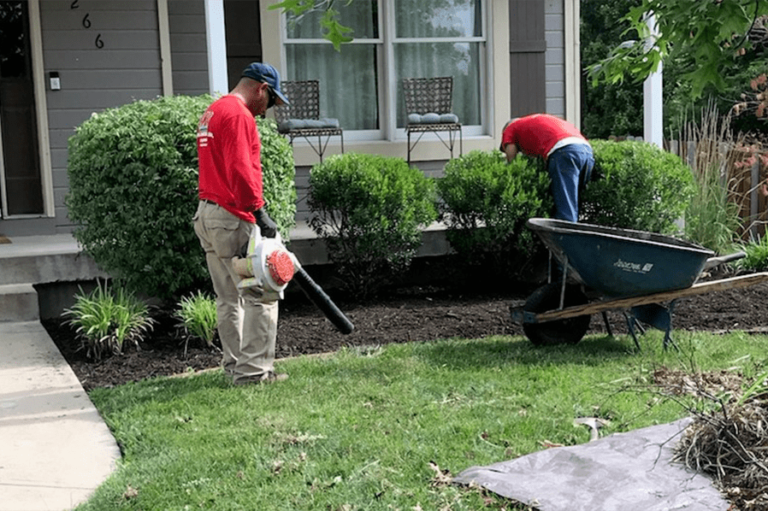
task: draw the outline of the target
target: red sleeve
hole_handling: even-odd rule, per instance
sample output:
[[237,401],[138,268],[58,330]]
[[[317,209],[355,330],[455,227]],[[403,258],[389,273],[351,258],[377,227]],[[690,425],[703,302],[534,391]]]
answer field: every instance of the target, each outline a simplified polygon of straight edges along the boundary
[[236,207],[245,212],[255,211],[264,205],[263,194],[263,181],[260,160],[260,142],[254,119],[243,116],[236,116],[231,119],[232,125],[228,132],[232,134],[224,142],[224,150],[227,173]]

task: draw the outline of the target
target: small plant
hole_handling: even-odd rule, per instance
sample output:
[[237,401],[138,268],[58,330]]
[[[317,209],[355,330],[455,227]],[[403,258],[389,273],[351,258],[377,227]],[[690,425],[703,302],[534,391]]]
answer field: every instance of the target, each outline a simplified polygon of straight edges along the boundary
[[741,249],[746,253],[746,257],[740,260],[736,263],[737,267],[744,270],[755,271],[763,271],[768,270],[768,237],[764,236],[760,238],[751,240],[747,243],[742,245]]
[[330,258],[337,266],[343,287],[356,298],[363,299],[373,296],[385,282],[391,282],[408,269],[421,241],[422,233],[420,227],[427,226],[437,218],[434,181],[428,178],[418,169],[409,167],[403,159],[373,155],[349,153],[332,157],[314,167],[310,175],[310,189],[308,201],[312,214],[309,223],[315,233],[326,241]]
[[213,346],[213,342],[217,332],[217,312],[215,299],[200,291],[188,297],[183,297],[179,303],[175,316],[180,322],[187,335],[203,340],[209,347]]
[[85,293],[81,288],[79,293],[75,295],[76,302],[73,307],[64,311],[63,316],[71,318],[65,322],[75,327],[78,336],[87,350],[87,356],[98,361],[106,354],[121,354],[125,342],[132,342],[137,346],[145,333],[152,330],[155,321],[149,316],[149,307],[120,285],[117,289],[109,289],[106,283],[97,282],[97,287],[90,293]]

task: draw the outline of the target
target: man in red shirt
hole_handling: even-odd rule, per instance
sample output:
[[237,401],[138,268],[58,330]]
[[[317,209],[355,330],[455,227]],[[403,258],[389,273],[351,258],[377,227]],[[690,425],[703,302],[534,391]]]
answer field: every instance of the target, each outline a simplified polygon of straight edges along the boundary
[[197,135],[199,166],[199,206],[193,219],[195,231],[205,252],[207,264],[217,298],[218,329],[223,351],[222,365],[225,372],[237,384],[278,381],[288,376],[274,373],[274,362],[278,312],[278,302],[272,297],[238,293],[237,283],[243,278],[235,272],[232,260],[247,243],[256,223],[265,237],[274,237],[278,228],[265,211],[260,153],[261,145],[255,119],[275,104],[289,103],[280,90],[280,76],[275,68],[265,63],[252,63],[243,71],[241,79],[231,92],[212,103],[200,119]]
[[555,205],[555,218],[574,222],[578,222],[578,197],[580,185],[589,181],[594,164],[594,156],[590,144],[576,127],[557,117],[546,114],[535,114],[510,120],[503,128],[500,150],[505,153],[508,161],[514,159],[519,151],[528,155],[542,157],[552,181],[552,189]]

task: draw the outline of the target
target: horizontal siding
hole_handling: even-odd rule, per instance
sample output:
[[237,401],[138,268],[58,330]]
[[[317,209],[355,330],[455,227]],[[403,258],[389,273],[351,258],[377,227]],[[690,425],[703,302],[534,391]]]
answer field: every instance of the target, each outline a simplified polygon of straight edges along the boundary
[[[67,217],[64,200],[68,192],[67,159],[67,140],[75,133],[74,129],[95,112],[129,103],[137,99],[151,99],[162,95],[162,85],[156,0],[98,0],[78,2],[78,9],[72,9],[73,2],[58,0],[41,0],[40,5],[44,64],[46,73],[58,72],[62,90],[46,92],[57,232],[69,232],[73,227]],[[89,27],[85,27],[84,20],[87,16]],[[97,37],[103,46],[97,47]]]
[[71,0],[42,0],[45,11],[53,15],[58,16],[63,12],[72,13],[93,13],[93,11],[119,11],[123,12],[132,10],[137,11],[155,11],[156,0],[88,0],[78,2],[79,7],[75,9],[70,8],[73,3]]
[[205,13],[203,0],[169,0],[168,4],[172,70],[172,75],[175,94],[198,95],[209,92],[209,86]]
[[[151,30],[125,30],[110,34],[108,40],[103,37],[106,49],[118,50],[123,49],[143,49],[156,50],[158,46],[157,33]],[[52,30],[46,33],[46,44],[49,48],[61,51],[78,50],[93,47],[96,34],[92,31],[80,30]]]
[[546,0],[545,5],[545,38],[547,42],[547,50],[545,54],[545,78],[546,100],[546,113],[565,118],[565,73],[564,50],[564,0]]
[[86,70],[82,69],[64,70],[58,68],[62,90],[50,95],[54,98],[69,91],[93,90],[92,83],[97,82],[110,84],[110,88],[120,88],[156,89],[160,87],[161,76],[158,69],[92,69]]

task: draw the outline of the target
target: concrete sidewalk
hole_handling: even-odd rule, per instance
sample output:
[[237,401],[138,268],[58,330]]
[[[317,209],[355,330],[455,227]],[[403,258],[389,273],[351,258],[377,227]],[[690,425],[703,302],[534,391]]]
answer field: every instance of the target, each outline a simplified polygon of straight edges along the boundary
[[120,452],[109,430],[72,371],[39,321],[23,322],[0,322],[0,511],[58,511],[72,509],[87,498],[115,469]]

